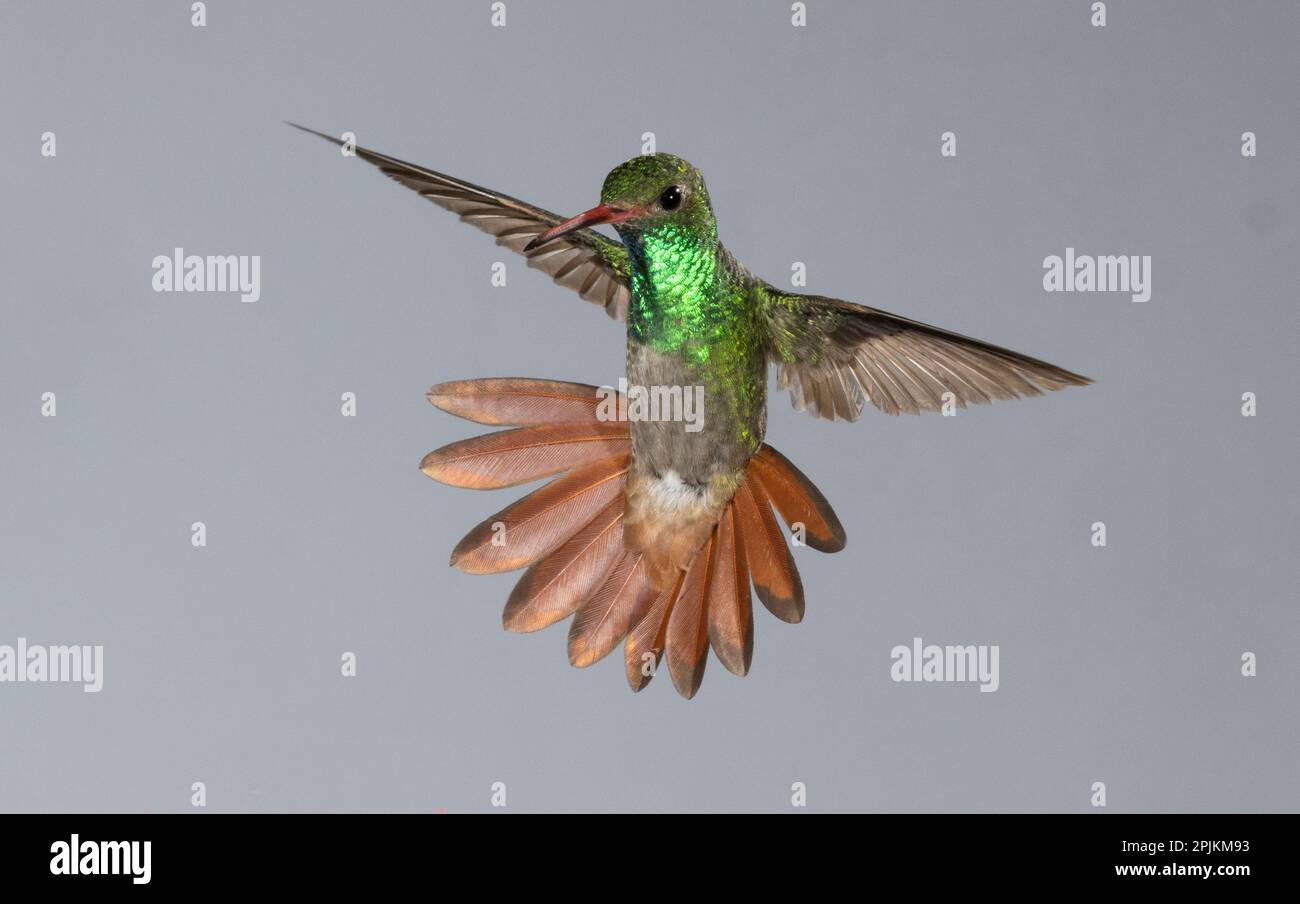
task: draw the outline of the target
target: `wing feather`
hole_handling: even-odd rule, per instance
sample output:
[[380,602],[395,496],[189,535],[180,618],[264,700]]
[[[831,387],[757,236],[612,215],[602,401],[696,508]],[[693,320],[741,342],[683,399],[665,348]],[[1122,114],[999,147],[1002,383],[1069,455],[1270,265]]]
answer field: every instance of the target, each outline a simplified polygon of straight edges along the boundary
[[[630,292],[628,258],[623,245],[591,229],[580,229],[526,252],[525,247],[537,236],[564,221],[562,217],[509,196],[357,145],[354,156],[378,168],[386,175],[495,238],[496,243],[525,256],[527,265],[548,274],[558,283],[576,291],[583,299],[601,305],[612,319],[625,319]],[[344,141],[326,133],[288,122],[292,126],[343,147]]]
[[756,283],[755,294],[759,315],[768,333],[769,359],[778,366],[778,386],[790,390],[793,407],[830,420],[857,420],[865,400],[889,414],[940,410],[949,391],[957,407],[1036,395],[1070,386],[1087,385],[1092,380],[1045,362],[1001,347],[882,311],[828,297],[784,292],[764,283]]

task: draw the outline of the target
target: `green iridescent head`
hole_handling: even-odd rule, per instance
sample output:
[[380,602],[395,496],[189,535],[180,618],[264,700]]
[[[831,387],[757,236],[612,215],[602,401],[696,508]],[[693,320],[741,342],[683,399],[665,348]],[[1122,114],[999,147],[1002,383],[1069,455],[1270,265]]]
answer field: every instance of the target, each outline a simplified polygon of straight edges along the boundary
[[669,154],[657,153],[634,158],[611,170],[604,183],[599,205],[557,224],[533,238],[522,250],[529,252],[578,230],[604,224],[615,226],[626,245],[639,247],[646,236],[672,234],[677,242],[688,241],[703,249],[717,242],[716,222],[702,174],[688,162]]
[[614,226],[625,239],[653,230],[665,224],[672,224],[697,235],[716,237],[716,223],[704,179],[697,168],[680,158],[664,152],[633,158],[612,170],[604,181],[600,198],[602,204],[627,215],[613,219]]

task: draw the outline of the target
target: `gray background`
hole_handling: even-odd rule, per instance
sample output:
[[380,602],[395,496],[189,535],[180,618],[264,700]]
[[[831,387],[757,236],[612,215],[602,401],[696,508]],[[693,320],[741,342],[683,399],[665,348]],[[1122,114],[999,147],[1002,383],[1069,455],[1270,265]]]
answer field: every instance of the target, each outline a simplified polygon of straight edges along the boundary
[[[97,696],[68,685],[1,685],[0,810],[189,810],[191,782],[207,782],[209,810],[485,810],[498,780],[513,810],[790,810],[790,784],[806,782],[810,810],[1088,811],[1091,782],[1107,782],[1110,811],[1297,809],[1296,376],[1300,5],[1111,1],[1107,28],[1090,27],[1088,3],[810,3],[808,27],[791,28],[789,3],[508,3],[508,28],[492,29],[486,3],[209,3],[207,28],[191,28],[188,3],[6,3],[0,9],[3,327],[0,331],[0,643],[104,643],[106,688]],[[797,550],[809,605],[805,623],[788,627],[759,610],[753,674],[741,681],[712,661],[700,696],[684,703],[664,675],[638,696],[627,691],[618,655],[585,672],[566,665],[563,626],[532,637],[503,633],[499,613],[515,578],[461,575],[445,563],[461,534],[521,491],[481,494],[434,485],[415,468],[424,452],[479,429],[429,407],[423,390],[446,379],[512,374],[611,383],[623,372],[621,328],[452,217],[280,120],[291,118],[571,214],[593,204],[607,169],[638,152],[643,130],[706,172],[726,244],[756,272],[785,285],[792,260],[807,262],[810,291],[843,296],[1005,344],[1097,378],[1093,387],[941,417],[890,418],[872,410],[853,426],[811,420],[774,394],[768,438],[825,489],[849,531],[844,554]],[[891,683],[889,650],[919,634],[930,643],[999,643],[1002,689]],[[150,260],[180,244],[190,253],[262,255],[262,299],[151,292]],[[1041,260],[1065,250],[1152,255],[1154,296],[1044,293]],[[339,677],[341,651],[358,653],[359,677]],[[506,259],[509,288],[490,286],[490,263]],[[939,157],[942,131],[958,133],[958,158]],[[1259,157],[1241,157],[1239,135],[1258,132]],[[207,522],[209,547],[191,548],[189,525]],[[42,131],[57,132],[58,158],[39,156]],[[358,393],[359,417],[339,416],[343,391]],[[1244,650],[1259,655],[1258,678],[1238,674]],[[39,416],[44,391],[58,393],[58,418]],[[1091,547],[1089,526],[1106,521],[1109,547]],[[1244,391],[1258,393],[1259,417],[1239,415]]]

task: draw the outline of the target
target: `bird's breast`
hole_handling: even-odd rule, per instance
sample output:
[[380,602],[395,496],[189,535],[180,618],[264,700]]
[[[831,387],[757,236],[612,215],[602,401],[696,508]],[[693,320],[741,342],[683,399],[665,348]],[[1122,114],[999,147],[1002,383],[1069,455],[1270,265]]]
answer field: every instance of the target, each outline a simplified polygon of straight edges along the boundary
[[628,413],[634,469],[652,477],[669,476],[673,486],[706,488],[718,481],[735,481],[763,440],[766,418],[765,362],[760,355],[745,355],[713,345],[704,354],[688,349],[664,351],[634,340],[627,345]]

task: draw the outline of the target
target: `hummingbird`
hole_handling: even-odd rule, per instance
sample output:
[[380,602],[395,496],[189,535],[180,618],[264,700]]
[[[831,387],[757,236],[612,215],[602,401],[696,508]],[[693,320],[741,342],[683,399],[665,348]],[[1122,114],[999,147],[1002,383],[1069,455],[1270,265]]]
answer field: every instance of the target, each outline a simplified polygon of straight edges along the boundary
[[[644,154],[616,166],[605,178],[597,205],[568,219],[506,195],[366,148],[345,146],[362,160],[525,257],[527,263],[626,324],[627,409],[633,392],[702,387],[702,415],[692,430],[670,417],[610,417],[609,398],[597,386],[517,377],[438,383],[427,394],[434,406],[475,422],[512,428],[453,443],[426,455],[420,469],[438,482],[479,489],[512,486],[550,476],[554,480],[476,526],[456,547],[450,563],[471,574],[526,569],[506,604],[503,621],[507,630],[531,632],[573,616],[568,642],[569,660],[587,667],[623,644],[627,680],[634,691],[645,687],[665,656],[673,685],[688,700],[699,690],[710,648],[729,672],[747,675],[754,652],[751,585],[762,604],[781,621],[798,623],[805,612],[803,586],[776,513],[806,546],[828,553],[844,548],[846,533],[827,500],[807,476],[766,442],[768,366],[796,409],[832,421],[856,421],[868,403],[891,416],[1032,396],[1090,382],[1088,378],[1014,351],[861,304],[778,288],[751,273],[722,244],[708,190],[699,169],[671,153]],[[340,138],[289,123],[341,146]],[[595,230],[612,226],[617,241]]]

